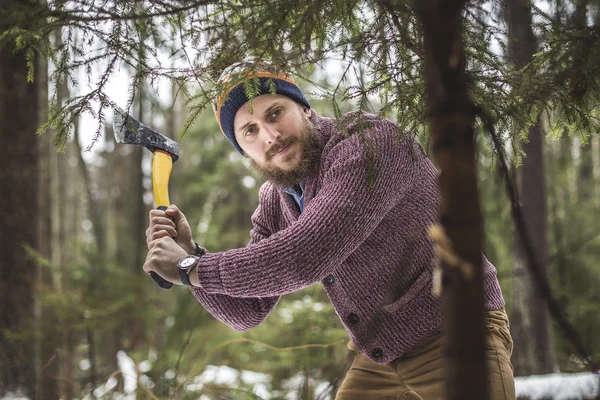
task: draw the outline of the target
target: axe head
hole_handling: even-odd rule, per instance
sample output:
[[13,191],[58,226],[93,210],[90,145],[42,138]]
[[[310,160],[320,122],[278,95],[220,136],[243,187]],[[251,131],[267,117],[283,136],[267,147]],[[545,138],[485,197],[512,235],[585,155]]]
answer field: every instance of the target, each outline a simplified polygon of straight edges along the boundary
[[134,144],[143,146],[153,152],[157,150],[161,150],[170,154],[174,163],[179,157],[179,147],[177,143],[171,139],[147,127],[129,115],[119,108],[114,108],[114,132],[117,143]]

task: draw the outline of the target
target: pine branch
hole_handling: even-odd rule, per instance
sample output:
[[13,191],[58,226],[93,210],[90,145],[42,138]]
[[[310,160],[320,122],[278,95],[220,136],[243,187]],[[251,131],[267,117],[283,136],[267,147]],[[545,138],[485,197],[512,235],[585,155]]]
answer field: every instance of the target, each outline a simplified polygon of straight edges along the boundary
[[[413,41],[409,38],[406,30],[401,24],[398,18],[396,11],[390,1],[391,0],[380,0],[379,3],[381,7],[385,9],[391,18],[400,38],[401,43],[409,49],[421,59],[424,59],[424,54],[423,49],[417,47]],[[404,11],[412,14],[412,11],[407,7],[409,6],[404,6]]]
[[157,17],[173,15],[185,12],[199,7],[217,4],[219,0],[198,0],[186,5],[178,7],[173,7],[160,11],[152,13],[142,13],[120,14],[101,8],[94,11],[102,15],[89,17],[83,16],[78,13],[71,12],[60,10],[50,10],[38,14],[37,17],[53,17],[64,23],[69,21],[90,22],[115,21],[131,21],[149,19]]

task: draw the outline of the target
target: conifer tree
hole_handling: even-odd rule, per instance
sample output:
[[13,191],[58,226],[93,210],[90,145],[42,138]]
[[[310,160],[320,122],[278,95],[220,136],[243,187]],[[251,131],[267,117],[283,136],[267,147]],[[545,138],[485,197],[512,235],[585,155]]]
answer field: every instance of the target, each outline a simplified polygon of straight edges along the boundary
[[[515,239],[515,274],[512,287],[512,301],[511,324],[514,343],[522,350],[515,353],[512,361],[515,369],[515,376],[550,373],[554,370],[553,346],[551,344],[551,333],[549,325],[549,315],[545,306],[545,300],[535,288],[527,271],[527,260],[521,247],[522,239],[518,235]],[[545,270],[540,272],[547,276],[547,254],[546,191],[543,154],[544,132],[538,116],[534,124],[529,128],[528,133],[520,142],[521,151],[525,154],[522,163],[517,169],[517,184],[527,224],[528,232],[534,243],[536,254]],[[505,4],[505,17],[508,27],[509,59],[517,70],[521,70],[530,62],[537,50],[537,41],[532,30],[531,11],[531,3],[527,0],[507,0]]]
[[[36,261],[30,254],[37,248],[38,204],[37,196],[38,186],[38,142],[35,134],[38,117],[38,88],[31,83],[37,58],[31,49],[22,46],[16,50],[4,42],[0,42],[0,123],[0,142],[5,150],[0,158],[0,205],[5,215],[0,220],[0,303],[0,389],[0,397],[34,396],[36,377],[34,343],[35,322],[34,315],[35,305],[34,286],[38,269]],[[4,13],[11,8],[30,9],[29,2],[17,0],[0,2],[0,12]],[[0,21],[0,30],[6,29],[6,21]]]

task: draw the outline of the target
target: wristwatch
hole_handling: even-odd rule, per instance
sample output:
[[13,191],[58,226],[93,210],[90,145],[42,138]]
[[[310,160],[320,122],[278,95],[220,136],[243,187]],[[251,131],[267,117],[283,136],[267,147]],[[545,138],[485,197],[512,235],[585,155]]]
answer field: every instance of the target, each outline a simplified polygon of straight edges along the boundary
[[188,255],[181,258],[177,263],[179,274],[180,279],[183,284],[187,286],[193,286],[189,279],[189,275],[192,269],[197,265],[199,260],[201,257],[194,255]]

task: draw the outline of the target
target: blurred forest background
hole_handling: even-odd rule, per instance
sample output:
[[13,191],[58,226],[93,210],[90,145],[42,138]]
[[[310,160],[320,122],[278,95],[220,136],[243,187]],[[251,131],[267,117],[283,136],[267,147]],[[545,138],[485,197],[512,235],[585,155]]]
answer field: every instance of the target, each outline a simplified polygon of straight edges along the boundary
[[[419,25],[408,1],[265,2],[60,2],[44,4],[13,0],[0,3],[2,146],[7,150],[0,164],[0,190],[5,218],[1,223],[0,376],[8,389],[25,386],[35,399],[110,398],[162,399],[279,398],[332,398],[352,358],[346,348],[347,336],[320,285],[284,297],[261,327],[239,334],[212,318],[184,287],[163,291],[141,270],[146,251],[144,230],[153,201],[150,174],[150,152],[140,148],[115,145],[110,107],[117,103],[150,127],[180,141],[181,155],[171,176],[170,195],[194,227],[194,239],[212,252],[246,246],[261,179],[223,137],[207,104],[211,83],[223,67],[251,53],[294,69],[316,112],[331,117],[360,108],[388,116],[428,147]],[[473,100],[493,118],[529,223],[529,232],[557,300],[592,358],[600,358],[600,148],[599,127],[600,4],[597,0],[468,2],[464,30]],[[513,360],[516,376],[587,371],[588,365],[547,315],[545,303],[535,292],[513,226],[509,200],[496,163],[499,157],[483,127],[476,126],[480,192],[485,224],[485,253],[497,270],[511,320],[515,349]],[[127,76],[120,95],[106,89],[117,73]],[[33,134],[40,125],[44,134]]]

